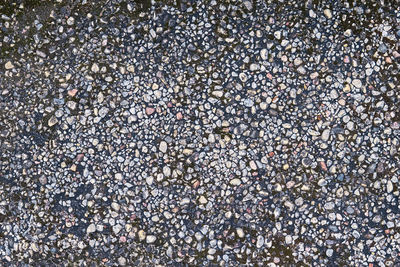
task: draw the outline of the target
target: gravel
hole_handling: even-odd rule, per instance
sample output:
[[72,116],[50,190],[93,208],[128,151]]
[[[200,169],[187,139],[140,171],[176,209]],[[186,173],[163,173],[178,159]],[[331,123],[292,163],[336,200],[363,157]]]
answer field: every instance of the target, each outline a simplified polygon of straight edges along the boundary
[[0,265],[47,266],[254,266],[400,266],[399,202],[400,108],[399,69],[400,7],[390,1],[282,1],[275,0],[241,1],[123,1],[119,0],[81,1],[13,1],[0,5],[0,230]]

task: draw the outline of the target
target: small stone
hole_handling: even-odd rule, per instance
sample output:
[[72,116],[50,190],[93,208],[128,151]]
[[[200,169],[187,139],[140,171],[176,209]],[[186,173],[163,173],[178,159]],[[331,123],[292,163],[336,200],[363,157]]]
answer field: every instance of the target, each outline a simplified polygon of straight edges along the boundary
[[217,97],[220,98],[223,96],[223,91],[214,91],[213,90],[212,95]]
[[87,233],[89,234],[95,232],[96,230],[96,226],[94,224],[90,224],[87,229]]
[[148,185],[152,185],[154,181],[154,180],[153,176],[150,176],[146,177],[146,182]]
[[117,234],[122,230],[122,226],[119,224],[117,224],[112,227],[114,233]]
[[120,181],[124,178],[123,177],[121,173],[117,173],[116,175],[115,173],[115,179],[119,181]]
[[155,111],[155,109],[151,107],[146,107],[146,110],[145,111],[147,115],[150,115],[154,113]]
[[5,69],[8,70],[15,68],[14,67],[13,63],[10,61],[8,61],[5,65]]
[[242,228],[238,228],[236,229],[237,235],[240,237],[238,238],[243,238],[245,236],[244,232]]
[[293,241],[292,236],[288,235],[285,237],[285,243],[288,245],[290,245],[292,242]]
[[387,187],[386,185],[387,189],[387,193],[391,193],[393,190],[393,183],[389,180],[387,183]]
[[321,138],[323,141],[327,141],[329,139],[330,133],[330,129],[325,129],[322,134],[321,137]]
[[163,174],[167,177],[169,177],[171,174],[171,170],[168,166],[164,166],[163,169]]
[[358,79],[354,79],[352,82],[353,85],[357,88],[361,88],[362,87],[362,83],[361,80]]
[[333,254],[333,249],[329,249],[326,251],[326,255],[329,257],[331,257]]
[[344,33],[344,34],[346,37],[350,37],[352,34],[352,33],[351,29],[347,29]]
[[354,123],[352,121],[348,121],[350,122],[347,122],[346,126],[348,130],[353,131],[354,129]]
[[58,121],[56,117],[55,116],[51,116],[51,117],[48,121],[48,126],[51,127],[58,123]]
[[258,64],[254,63],[253,62],[250,66],[250,71],[256,71],[260,69],[260,66]]
[[309,16],[312,18],[316,18],[316,14],[311,8],[309,11]]
[[250,161],[250,163],[249,164],[251,169],[253,170],[257,170],[257,166],[255,162],[254,161]]
[[152,235],[148,235],[146,238],[146,242],[150,244],[155,242],[156,240],[156,236]]
[[161,141],[159,147],[159,149],[162,153],[166,153],[168,147],[166,142],[165,141]]
[[126,265],[126,259],[124,257],[120,256],[118,259],[118,261],[119,265],[124,266]]
[[47,179],[46,176],[43,175],[39,177],[39,182],[43,185],[45,185],[47,183]]
[[306,70],[303,66],[299,66],[297,69],[297,72],[303,75],[305,75],[306,74]]
[[330,97],[333,99],[337,99],[338,97],[338,92],[334,89],[332,89],[330,93]]
[[325,209],[330,210],[332,210],[334,208],[335,204],[332,202],[327,202],[325,205]]
[[181,112],[178,112],[176,116],[177,120],[179,120],[183,119],[183,116]]
[[268,58],[268,54],[266,53],[268,53],[267,49],[263,49],[260,51],[260,55],[262,60],[267,60]]
[[250,11],[252,10],[253,6],[251,1],[247,0],[243,2],[246,8]]
[[74,97],[78,91],[77,89],[71,89],[73,90],[69,90],[68,93],[69,96]]
[[257,248],[261,248],[264,244],[264,237],[261,235],[260,234],[257,238],[256,246]]
[[351,88],[349,84],[346,84],[343,89],[343,90],[345,93],[349,93],[351,90]]
[[253,100],[252,100],[248,98],[246,98],[243,103],[245,103],[243,104],[247,107],[252,107],[254,104]]
[[98,113],[101,118],[104,118],[107,114],[109,110],[107,107],[102,107],[99,111],[99,113]]
[[73,17],[69,17],[67,20],[67,24],[71,26],[72,25],[73,25],[75,20],[74,19]]
[[281,31],[275,31],[274,33],[274,37],[279,40],[280,38],[281,40]]
[[231,185],[236,186],[241,184],[241,180],[237,178],[235,178],[231,180],[230,183]]
[[111,204],[111,206],[115,211],[119,211],[120,209],[120,205],[118,203],[114,202]]
[[38,243],[33,242],[32,244],[31,242],[31,247],[34,252],[39,252],[39,248],[37,244]]
[[146,238],[146,234],[143,230],[139,230],[138,235],[140,241],[142,241]]
[[94,63],[91,68],[91,71],[96,73],[99,72],[99,66],[95,63]]
[[187,149],[187,148],[183,150],[183,154],[187,155],[191,155],[193,152],[193,150],[191,149]]
[[333,18],[332,17],[332,13],[330,9],[325,9],[323,12],[325,16],[329,19]]
[[199,199],[199,201],[201,204],[205,204],[209,201],[203,196],[202,195]]

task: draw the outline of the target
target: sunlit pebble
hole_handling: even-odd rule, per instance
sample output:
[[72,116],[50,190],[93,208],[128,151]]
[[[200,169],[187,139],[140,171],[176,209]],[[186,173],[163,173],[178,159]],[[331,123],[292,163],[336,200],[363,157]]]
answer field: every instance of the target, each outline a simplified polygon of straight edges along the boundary
[[176,115],[176,118],[179,120],[181,120],[183,117],[182,113],[180,112],[179,111]]
[[349,63],[350,61],[350,60],[349,56],[345,56],[344,59],[344,60],[345,63]]
[[121,236],[120,238],[120,242],[125,243],[127,239],[126,238],[125,236]]

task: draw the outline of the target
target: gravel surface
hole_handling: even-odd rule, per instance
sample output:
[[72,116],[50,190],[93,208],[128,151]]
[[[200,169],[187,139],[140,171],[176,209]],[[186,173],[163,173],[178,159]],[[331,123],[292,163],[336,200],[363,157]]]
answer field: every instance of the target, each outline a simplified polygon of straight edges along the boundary
[[0,265],[5,266],[210,266],[400,266],[400,212],[399,208],[400,144],[400,3],[395,0],[300,1],[254,0],[233,1],[201,0],[162,1],[90,0],[57,0],[51,1],[13,0],[0,3]]

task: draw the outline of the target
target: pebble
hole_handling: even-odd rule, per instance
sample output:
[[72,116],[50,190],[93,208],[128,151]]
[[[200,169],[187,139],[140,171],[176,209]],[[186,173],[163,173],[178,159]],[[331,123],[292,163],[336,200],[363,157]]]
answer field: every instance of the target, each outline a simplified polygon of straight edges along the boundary
[[321,139],[324,141],[328,141],[328,140],[330,136],[330,129],[326,129],[322,132]]
[[90,224],[87,229],[87,233],[89,234],[95,232],[96,230],[96,226],[94,224]]
[[95,73],[99,72],[99,70],[100,70],[98,65],[95,63],[91,66],[91,71]]
[[230,183],[231,185],[236,186],[240,185],[241,184],[241,180],[237,178],[235,178],[231,180]]
[[152,115],[155,111],[155,109],[150,107],[146,107],[145,111],[147,115]]
[[51,127],[58,123],[58,119],[54,116],[51,116],[49,120],[48,121],[48,126]]
[[268,50],[264,48],[265,49],[261,49],[260,52],[260,56],[262,60],[267,60],[268,58]]
[[324,11],[323,12],[326,17],[326,18],[331,19],[332,17],[332,13],[330,9],[324,9]]
[[168,148],[167,143],[165,141],[161,141],[159,146],[159,150],[163,153],[166,153]]
[[149,244],[151,244],[155,242],[157,238],[155,238],[157,237],[153,235],[150,235],[146,236],[146,242]]
[[362,83],[361,80],[358,79],[354,79],[352,82],[353,85],[357,88],[361,88],[362,87]]
[[9,70],[14,68],[15,67],[11,61],[7,61],[9,62],[6,62],[5,67],[6,70]]

